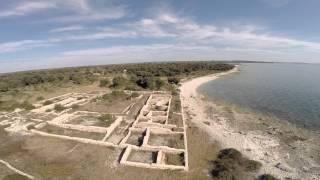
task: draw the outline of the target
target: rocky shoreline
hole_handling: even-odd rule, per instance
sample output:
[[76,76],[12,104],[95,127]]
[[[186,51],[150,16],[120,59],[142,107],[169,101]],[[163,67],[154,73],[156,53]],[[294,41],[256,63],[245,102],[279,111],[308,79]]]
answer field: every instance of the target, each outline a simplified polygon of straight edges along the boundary
[[320,179],[320,142],[319,140],[320,136],[319,132],[297,127],[285,121],[278,120],[278,119],[240,108],[233,105],[227,105],[223,103],[210,101],[197,91],[198,87],[204,83],[214,80],[223,75],[239,72],[237,67],[229,72],[220,73],[188,80],[182,83],[181,90],[181,94],[184,105],[185,112],[188,116],[190,121],[209,134],[212,139],[218,141],[223,148],[232,148],[236,149],[249,158],[262,163],[262,166],[258,173],[261,174],[271,174],[280,179],[308,179],[313,180]]

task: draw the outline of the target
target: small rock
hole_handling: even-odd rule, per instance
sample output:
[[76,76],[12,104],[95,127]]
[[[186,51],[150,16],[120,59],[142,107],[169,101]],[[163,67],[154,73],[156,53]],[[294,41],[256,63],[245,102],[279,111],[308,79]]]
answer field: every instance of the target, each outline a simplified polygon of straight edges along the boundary
[[268,134],[273,135],[274,133],[270,131],[267,131]]
[[291,172],[290,168],[284,165],[284,164],[279,163],[275,165],[275,167],[283,171],[287,172]]
[[309,168],[308,168],[304,166],[303,165],[302,169],[304,172],[308,172],[309,170]]
[[290,154],[288,152],[285,156],[286,159],[289,159],[290,158]]

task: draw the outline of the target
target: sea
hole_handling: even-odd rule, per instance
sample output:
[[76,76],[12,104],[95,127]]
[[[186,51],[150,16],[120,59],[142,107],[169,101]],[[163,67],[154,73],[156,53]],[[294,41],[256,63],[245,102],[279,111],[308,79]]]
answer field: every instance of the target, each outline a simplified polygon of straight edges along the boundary
[[320,65],[318,64],[275,63],[244,63],[239,66],[239,72],[227,75],[204,84],[198,88],[199,91],[213,101],[217,101],[237,106],[255,111],[270,116],[275,116],[281,120],[285,120],[300,126],[307,128],[319,130],[320,128]]

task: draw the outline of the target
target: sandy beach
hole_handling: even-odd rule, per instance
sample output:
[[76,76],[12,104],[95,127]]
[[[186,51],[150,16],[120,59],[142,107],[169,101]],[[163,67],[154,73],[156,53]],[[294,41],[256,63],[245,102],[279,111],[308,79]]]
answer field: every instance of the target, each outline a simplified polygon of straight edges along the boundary
[[296,127],[294,125],[271,118],[263,116],[259,114],[240,111],[238,107],[228,106],[210,101],[197,91],[198,87],[205,83],[216,79],[224,75],[232,73],[239,73],[239,66],[230,71],[196,78],[184,81],[181,86],[181,94],[185,116],[189,122],[191,122],[207,133],[211,137],[213,141],[217,141],[222,148],[232,148],[236,149],[250,159],[258,161],[263,165],[258,174],[270,174],[281,179],[305,179],[316,180],[320,179],[320,174],[319,133],[310,131]]

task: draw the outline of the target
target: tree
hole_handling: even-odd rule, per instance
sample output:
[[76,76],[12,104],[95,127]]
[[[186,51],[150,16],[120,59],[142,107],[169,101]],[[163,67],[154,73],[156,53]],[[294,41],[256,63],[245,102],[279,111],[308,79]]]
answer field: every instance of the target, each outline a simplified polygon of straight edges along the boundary
[[150,83],[148,79],[144,77],[139,78],[136,82],[137,84],[137,85],[145,89],[147,89],[150,85]]

